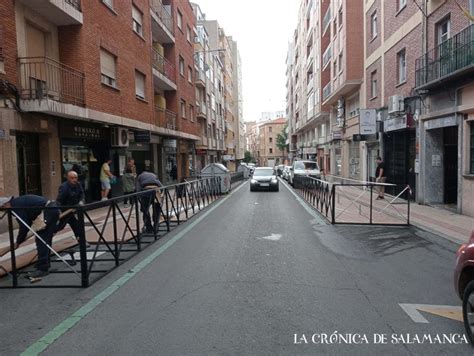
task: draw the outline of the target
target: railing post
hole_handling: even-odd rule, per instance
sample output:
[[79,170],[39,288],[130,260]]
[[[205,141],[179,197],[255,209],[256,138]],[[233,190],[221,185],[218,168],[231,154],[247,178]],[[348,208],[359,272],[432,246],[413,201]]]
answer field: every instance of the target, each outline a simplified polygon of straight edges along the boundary
[[334,224],[335,224],[335,207],[336,201],[335,197],[336,193],[336,186],[334,183],[331,189],[332,195],[332,200],[331,223]]
[[119,266],[119,251],[118,246],[117,229],[116,212],[116,208],[115,203],[116,202],[112,201],[112,211],[113,227],[114,241],[115,261],[115,265],[118,266]]
[[370,184],[370,223],[372,226],[373,220],[373,184]]
[[86,241],[85,226],[84,211],[82,207],[80,207],[76,210],[77,212],[78,221],[79,229],[79,251],[80,255],[81,275],[81,283],[84,288],[89,286],[89,274],[87,260]]
[[15,243],[15,241],[13,233],[13,228],[12,215],[11,210],[8,210],[8,219],[9,235],[11,254],[12,277],[12,283],[13,287],[17,287],[18,285],[18,277],[16,265]]

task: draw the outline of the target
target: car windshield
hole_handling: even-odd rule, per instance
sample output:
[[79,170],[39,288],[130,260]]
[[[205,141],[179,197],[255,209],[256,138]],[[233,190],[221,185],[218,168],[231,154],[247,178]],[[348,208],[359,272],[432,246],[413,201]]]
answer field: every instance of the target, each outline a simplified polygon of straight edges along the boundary
[[300,170],[318,170],[319,168],[317,163],[315,162],[296,162],[295,165],[295,169]]
[[254,171],[254,176],[272,176],[273,174],[273,169],[258,169]]

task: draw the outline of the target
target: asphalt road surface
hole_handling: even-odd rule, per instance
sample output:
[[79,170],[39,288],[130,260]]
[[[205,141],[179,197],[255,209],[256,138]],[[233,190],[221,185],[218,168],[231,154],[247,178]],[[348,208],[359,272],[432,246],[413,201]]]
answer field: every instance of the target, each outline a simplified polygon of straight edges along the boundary
[[[392,355],[419,354],[453,355],[474,354],[471,346],[463,343],[463,324],[456,319],[456,308],[446,317],[445,306],[459,307],[460,303],[453,291],[452,276],[455,246],[413,228],[334,226],[326,225],[318,214],[302,204],[286,186],[281,183],[280,192],[249,192],[248,181],[215,206],[195,217],[88,289],[60,290],[0,290],[0,355],[17,354],[27,349],[32,352],[41,351],[46,355],[236,355],[292,355],[303,354]],[[421,304],[429,311],[406,312],[399,304],[409,309],[415,304]],[[56,335],[48,333],[56,327]]]

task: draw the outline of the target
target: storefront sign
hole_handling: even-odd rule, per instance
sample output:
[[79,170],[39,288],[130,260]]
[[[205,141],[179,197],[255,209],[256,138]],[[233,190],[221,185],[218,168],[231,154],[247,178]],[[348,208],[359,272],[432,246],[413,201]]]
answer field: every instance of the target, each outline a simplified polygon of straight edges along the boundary
[[404,116],[396,117],[388,119],[384,122],[384,132],[388,132],[407,128],[407,118],[405,114]]
[[205,149],[196,149],[196,154],[199,155],[206,155],[206,153],[207,153]]
[[234,160],[234,156],[232,155],[223,155],[223,160],[226,161],[230,161]]
[[360,109],[359,121],[360,125],[359,124],[360,130],[360,134],[365,135],[371,134],[375,134],[377,132],[376,127],[376,120],[377,116],[376,111],[375,109]]
[[342,138],[342,131],[333,131],[331,132],[332,138],[332,140],[341,140]]
[[61,125],[60,130],[60,134],[61,138],[75,138],[91,140],[108,140],[108,130],[102,127],[98,126],[87,125],[77,124],[65,123]]
[[453,126],[457,126],[458,124],[455,116],[450,116],[448,117],[444,117],[427,121],[425,123],[425,129],[428,130],[441,128]]
[[134,131],[134,141],[137,143],[150,143],[151,141],[151,132],[149,131]]
[[164,140],[163,141],[163,146],[166,147],[172,148],[176,149],[177,147],[177,140],[173,139],[166,139]]

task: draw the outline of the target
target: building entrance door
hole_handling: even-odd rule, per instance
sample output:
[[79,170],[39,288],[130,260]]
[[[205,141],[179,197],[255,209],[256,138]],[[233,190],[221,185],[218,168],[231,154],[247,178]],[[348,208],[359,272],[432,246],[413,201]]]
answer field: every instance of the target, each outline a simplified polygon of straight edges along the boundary
[[443,136],[444,142],[444,204],[457,204],[458,172],[458,126],[444,128]]
[[31,194],[42,195],[41,180],[39,138],[37,134],[25,133],[17,133],[16,138],[16,142],[18,165],[18,169],[19,191],[20,195]]

